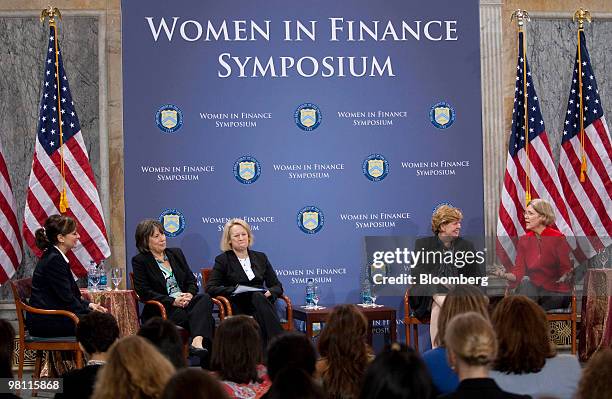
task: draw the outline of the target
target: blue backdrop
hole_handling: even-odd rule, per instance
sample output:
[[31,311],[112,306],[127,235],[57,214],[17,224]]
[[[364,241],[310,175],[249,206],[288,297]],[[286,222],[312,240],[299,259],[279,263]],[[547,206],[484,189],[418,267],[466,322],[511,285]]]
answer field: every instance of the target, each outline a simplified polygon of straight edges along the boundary
[[449,202],[465,211],[464,233],[477,237],[484,233],[478,1],[309,1],[160,1],[122,1],[124,109],[126,241],[128,269],[136,250],[133,238],[135,227],[142,218],[161,218],[171,236],[168,245],[182,247],[193,270],[211,266],[218,252],[222,225],[231,217],[247,217],[255,231],[254,249],[266,252],[294,303],[303,303],[305,278],[316,277],[323,303],[356,302],[364,267],[367,263],[364,237],[429,235],[431,212],[440,203]]

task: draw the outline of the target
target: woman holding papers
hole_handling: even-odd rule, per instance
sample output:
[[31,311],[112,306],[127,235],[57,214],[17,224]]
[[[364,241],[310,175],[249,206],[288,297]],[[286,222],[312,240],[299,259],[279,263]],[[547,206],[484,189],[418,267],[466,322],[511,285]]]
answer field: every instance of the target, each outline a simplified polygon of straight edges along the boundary
[[[192,338],[191,354],[199,356],[201,359],[206,357],[206,353],[211,346],[213,336],[214,320],[212,314],[212,302],[209,294],[198,294],[197,280],[191,271],[180,248],[166,248],[166,238],[162,224],[158,220],[146,219],[139,223],[136,229],[135,238],[139,254],[132,258],[132,265],[134,276],[134,288],[142,300],[155,300],[161,302],[166,309],[167,317],[178,325],[188,330]],[[146,305],[142,315],[143,320],[155,315]]]
[[282,331],[280,321],[273,304],[277,297],[283,294],[283,288],[265,253],[254,251],[249,249],[253,242],[253,236],[249,225],[243,219],[232,219],[225,224],[220,246],[223,253],[216,257],[214,266],[205,290],[212,296],[222,295],[230,299],[234,313],[252,315],[260,326],[263,342],[265,347],[269,339]]

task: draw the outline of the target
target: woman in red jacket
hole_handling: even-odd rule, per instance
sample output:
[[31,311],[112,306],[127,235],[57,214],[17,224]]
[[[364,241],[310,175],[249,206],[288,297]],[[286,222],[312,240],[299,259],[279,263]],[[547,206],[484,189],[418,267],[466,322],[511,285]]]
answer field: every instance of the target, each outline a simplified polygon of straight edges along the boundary
[[515,293],[529,296],[540,305],[543,309],[547,310],[568,307],[570,299],[569,295],[570,287],[567,281],[572,272],[572,267],[569,255],[570,249],[565,236],[559,231],[549,226],[555,223],[554,211],[550,203],[541,199],[534,199],[528,205],[525,212],[525,222],[528,232],[518,240],[516,262],[510,273],[501,268],[493,273],[498,276],[507,279],[510,284],[510,288],[515,289]]

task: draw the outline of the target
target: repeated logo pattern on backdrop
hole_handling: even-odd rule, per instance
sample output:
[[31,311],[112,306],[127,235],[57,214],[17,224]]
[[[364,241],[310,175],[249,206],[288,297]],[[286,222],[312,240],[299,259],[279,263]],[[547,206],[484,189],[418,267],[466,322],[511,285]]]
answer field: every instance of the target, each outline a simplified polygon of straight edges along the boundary
[[187,0],[170,7],[161,0],[142,2],[122,1],[123,41],[126,224],[128,263],[137,250],[131,238],[139,220],[157,217],[167,231],[169,246],[181,246],[193,271],[213,265],[224,223],[237,216],[251,224],[255,238],[254,249],[266,252],[288,294],[297,305],[303,301],[305,280],[313,277],[320,289],[321,303],[356,301],[366,264],[365,237],[430,235],[431,210],[442,201],[449,201],[463,210],[465,235],[481,236],[484,228],[483,205],[478,1],[443,0],[414,5],[401,0],[374,3],[364,0],[304,3],[273,0],[267,2]]

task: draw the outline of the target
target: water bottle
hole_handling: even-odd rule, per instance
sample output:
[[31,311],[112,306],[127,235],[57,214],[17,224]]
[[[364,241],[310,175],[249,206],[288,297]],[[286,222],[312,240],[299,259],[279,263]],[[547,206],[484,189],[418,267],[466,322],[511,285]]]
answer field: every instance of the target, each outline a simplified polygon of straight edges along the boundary
[[362,304],[364,304],[368,305],[372,303],[371,296],[371,287],[370,282],[368,278],[365,278],[362,286],[361,295]]
[[96,265],[94,260],[90,260],[89,265],[87,269],[87,289],[91,291],[94,289],[93,276],[96,270]]
[[315,293],[314,284],[314,279],[312,278],[308,278],[306,282],[306,296],[305,298],[306,306],[313,306],[314,302],[313,298]]
[[104,261],[101,261],[98,267],[100,271],[99,288],[101,290],[107,290],[107,285],[108,281]]

